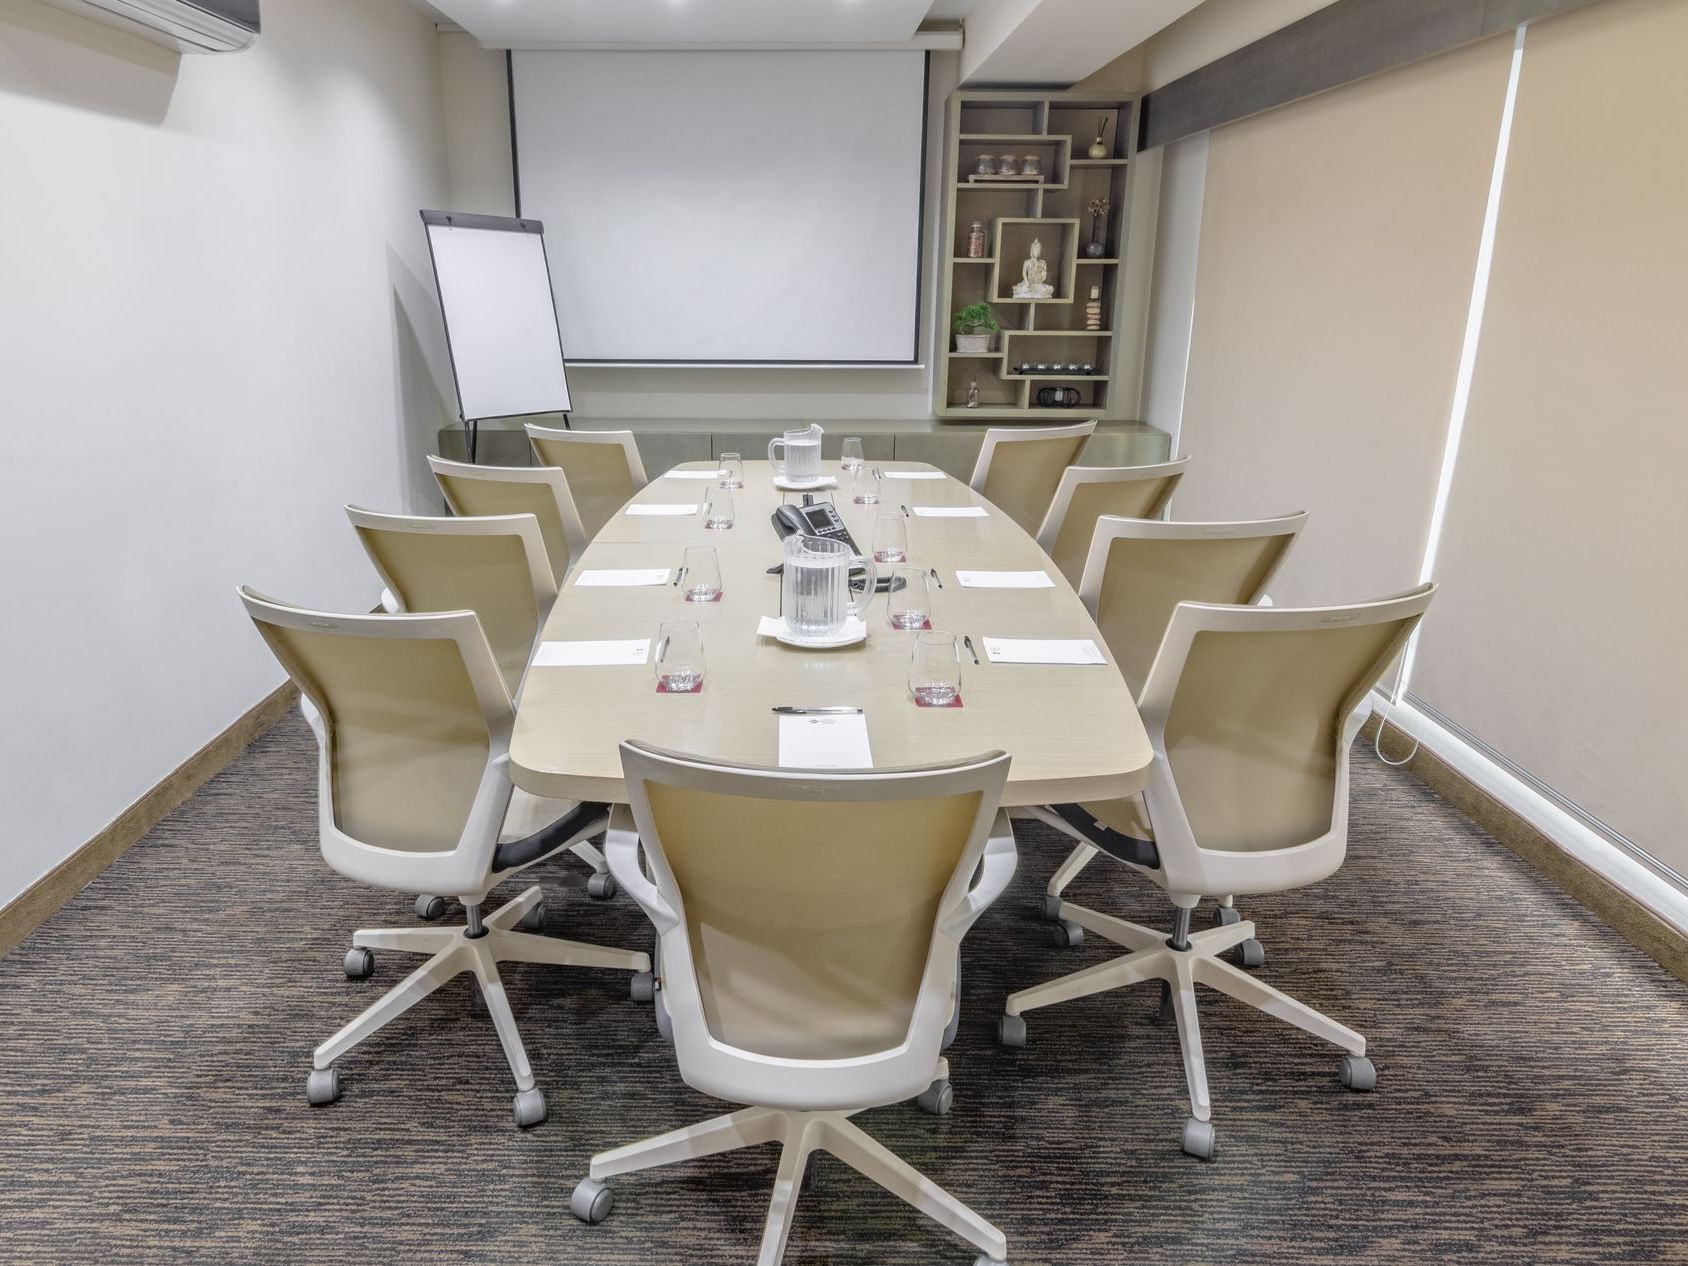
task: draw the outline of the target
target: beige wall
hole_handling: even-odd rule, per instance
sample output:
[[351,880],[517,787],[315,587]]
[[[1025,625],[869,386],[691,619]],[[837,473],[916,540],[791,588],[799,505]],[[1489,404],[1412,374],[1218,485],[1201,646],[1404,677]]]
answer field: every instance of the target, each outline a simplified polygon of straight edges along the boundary
[[1612,0],[1532,26],[1527,34],[1486,314],[1437,572],[1445,588],[1425,627],[1412,693],[1682,875],[1688,875],[1688,753],[1688,661],[1681,632],[1688,627],[1688,409],[1682,380],[1688,329],[1688,175],[1680,153],[1688,90],[1681,63],[1688,46],[1688,4],[1678,0]]
[[1274,585],[1275,601],[1316,603],[1353,600],[1406,589],[1417,582],[1450,409],[1509,66],[1510,40],[1502,38],[1218,129],[1210,137],[1180,450],[1194,459],[1174,505],[1178,517],[1226,519],[1306,509],[1313,517]]

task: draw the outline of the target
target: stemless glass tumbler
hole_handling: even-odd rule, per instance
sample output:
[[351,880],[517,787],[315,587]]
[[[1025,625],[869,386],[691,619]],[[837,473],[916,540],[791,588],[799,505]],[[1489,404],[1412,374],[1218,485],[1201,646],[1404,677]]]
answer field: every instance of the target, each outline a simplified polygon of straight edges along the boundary
[[682,586],[685,600],[689,602],[713,602],[719,600],[723,594],[720,566],[715,548],[707,546],[687,547],[684,553]]
[[950,632],[924,631],[916,634],[911,660],[909,680],[910,688],[917,705],[928,707],[950,707],[959,704],[961,677],[961,662],[956,636]]
[[659,626],[657,647],[654,659],[658,691],[668,693],[694,693],[702,688],[705,672],[701,626],[694,619],[665,620]]

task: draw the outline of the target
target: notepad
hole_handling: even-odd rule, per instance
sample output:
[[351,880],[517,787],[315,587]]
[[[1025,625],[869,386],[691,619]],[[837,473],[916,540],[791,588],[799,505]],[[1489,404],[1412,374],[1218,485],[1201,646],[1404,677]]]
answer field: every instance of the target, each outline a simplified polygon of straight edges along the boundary
[[947,477],[943,471],[910,471],[882,470],[882,478],[889,479],[932,480],[941,480]]
[[787,715],[778,717],[779,731],[778,765],[789,768],[820,769],[864,769],[873,767],[865,715],[857,713],[840,715]]
[[697,504],[646,503],[627,506],[625,512],[631,516],[670,516],[675,517],[696,514],[699,508]]
[[1106,658],[1093,640],[1021,639],[985,637],[981,639],[988,658],[992,663],[1102,665],[1106,663]]
[[917,506],[912,508],[912,512],[915,516],[937,518],[968,518],[987,517],[988,513],[983,507],[976,506],[956,507],[927,507]]
[[548,641],[542,643],[532,662],[536,667],[644,665],[649,659],[650,639],[630,639],[626,640],[576,641]]
[[993,571],[957,570],[955,574],[962,587],[998,589],[1041,589],[1054,587],[1054,580],[1045,571]]
[[576,587],[635,587],[658,586],[667,584],[673,576],[672,568],[654,569],[615,569],[583,570],[575,576]]
[[679,479],[708,480],[712,481],[717,480],[721,477],[721,472],[717,470],[711,471],[687,471],[671,470],[663,473],[662,478]]

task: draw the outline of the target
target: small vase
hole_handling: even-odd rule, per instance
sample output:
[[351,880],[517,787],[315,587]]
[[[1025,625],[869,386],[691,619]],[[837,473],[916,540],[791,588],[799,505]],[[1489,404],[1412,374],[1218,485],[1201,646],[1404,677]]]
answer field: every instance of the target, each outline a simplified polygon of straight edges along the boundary
[[956,333],[955,338],[955,353],[965,355],[973,355],[986,354],[990,351],[991,333],[984,333],[966,334]]
[[1093,241],[1088,243],[1085,248],[1085,253],[1088,258],[1100,258],[1104,256],[1105,252],[1104,243]]

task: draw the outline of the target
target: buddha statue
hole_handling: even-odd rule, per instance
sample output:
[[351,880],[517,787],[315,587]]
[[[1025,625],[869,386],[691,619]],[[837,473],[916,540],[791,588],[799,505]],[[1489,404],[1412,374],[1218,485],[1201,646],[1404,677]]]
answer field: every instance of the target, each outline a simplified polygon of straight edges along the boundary
[[1029,254],[1022,267],[1022,280],[1013,287],[1012,295],[1016,299],[1049,299],[1054,297],[1054,288],[1048,281],[1048,264],[1042,259],[1041,239],[1034,239]]

